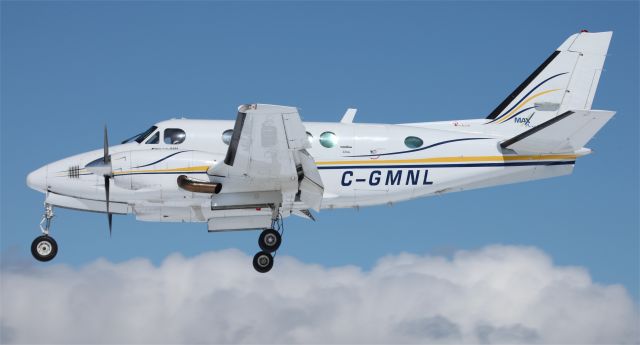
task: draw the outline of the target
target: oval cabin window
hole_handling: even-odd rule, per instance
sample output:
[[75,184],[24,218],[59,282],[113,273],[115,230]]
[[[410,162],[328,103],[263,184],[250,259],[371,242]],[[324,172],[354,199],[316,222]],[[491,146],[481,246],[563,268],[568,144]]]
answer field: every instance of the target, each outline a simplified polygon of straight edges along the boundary
[[319,140],[321,145],[327,148],[331,148],[337,145],[338,139],[336,135],[332,132],[324,132],[320,135]]
[[423,140],[417,137],[413,136],[408,136],[410,137],[405,138],[404,143],[407,147],[413,149],[421,147],[423,144]]

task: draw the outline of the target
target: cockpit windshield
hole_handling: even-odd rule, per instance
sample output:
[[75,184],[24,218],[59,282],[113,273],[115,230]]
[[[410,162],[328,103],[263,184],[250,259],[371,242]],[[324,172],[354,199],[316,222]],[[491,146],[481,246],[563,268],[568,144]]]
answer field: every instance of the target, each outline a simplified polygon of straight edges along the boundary
[[124,144],[129,143],[134,141],[138,143],[142,143],[150,134],[154,132],[157,128],[156,126],[151,127],[145,131],[125,140],[120,144]]

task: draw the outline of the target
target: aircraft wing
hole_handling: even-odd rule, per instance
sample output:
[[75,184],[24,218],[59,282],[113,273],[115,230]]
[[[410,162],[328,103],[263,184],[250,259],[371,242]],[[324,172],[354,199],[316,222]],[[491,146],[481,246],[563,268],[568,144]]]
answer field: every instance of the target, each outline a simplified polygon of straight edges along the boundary
[[[313,158],[306,150],[310,146],[304,126],[295,107],[260,104],[253,104],[240,106],[229,147],[224,161],[211,167],[207,173],[223,184],[222,194],[219,200],[225,199],[223,207],[232,208],[233,204],[257,206],[262,205],[280,205],[280,210],[292,212],[293,209],[312,209],[319,210],[324,190],[323,184]],[[212,198],[212,205],[216,204],[218,195]]]

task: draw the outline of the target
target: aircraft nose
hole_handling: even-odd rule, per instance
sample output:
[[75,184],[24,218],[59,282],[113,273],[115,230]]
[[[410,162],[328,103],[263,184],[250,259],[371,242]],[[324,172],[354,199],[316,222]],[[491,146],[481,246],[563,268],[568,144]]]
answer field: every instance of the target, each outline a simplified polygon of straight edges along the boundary
[[47,188],[47,177],[48,167],[46,165],[42,167],[29,173],[27,177],[27,185],[31,188],[38,191],[42,192],[46,192]]

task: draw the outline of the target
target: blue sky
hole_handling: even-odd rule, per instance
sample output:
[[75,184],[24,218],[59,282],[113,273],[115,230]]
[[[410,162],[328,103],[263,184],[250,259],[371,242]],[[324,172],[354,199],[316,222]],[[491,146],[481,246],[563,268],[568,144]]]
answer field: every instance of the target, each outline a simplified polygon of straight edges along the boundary
[[[416,200],[387,207],[322,211],[316,223],[289,217],[281,253],[324,266],[353,265],[369,268],[382,256],[404,252],[450,256],[456,249],[476,249],[492,243],[534,246],[549,254],[556,264],[587,267],[596,283],[624,285],[637,302],[639,285],[639,144],[638,140],[639,46],[638,2],[542,2],[513,4],[506,2],[350,2],[346,3],[170,2],[2,2],[1,63],[1,249],[4,261],[30,260],[29,245],[38,232],[43,196],[24,185],[27,173],[56,159],[101,147],[103,124],[108,123],[112,143],[124,139],[165,118],[180,117],[233,119],[238,104],[258,102],[298,106],[305,121],[338,121],[347,107],[360,108],[355,122],[398,123],[484,117],[567,37],[583,28],[593,31],[615,31],[593,108],[616,110],[617,114],[589,145],[596,153],[579,161],[572,176]],[[136,222],[133,216],[114,218],[114,237],[109,239],[105,215],[58,210],[51,231],[61,248],[55,262],[79,265],[103,257],[116,262],[143,256],[157,263],[174,251],[190,257],[211,250],[235,247],[251,255],[257,250],[257,232],[207,233],[205,224],[165,224]]]

